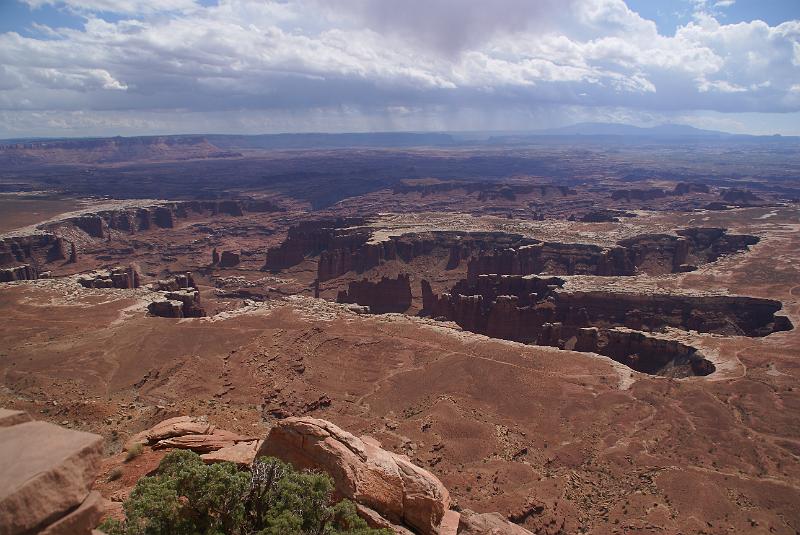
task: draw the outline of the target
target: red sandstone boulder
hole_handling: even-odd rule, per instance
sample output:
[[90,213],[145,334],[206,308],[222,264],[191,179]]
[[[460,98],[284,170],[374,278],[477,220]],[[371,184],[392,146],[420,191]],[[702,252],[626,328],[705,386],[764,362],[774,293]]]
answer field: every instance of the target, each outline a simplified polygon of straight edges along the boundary
[[530,531],[510,522],[498,513],[490,513],[478,514],[468,510],[463,510],[460,515],[458,527],[458,535],[532,535]]
[[79,507],[55,522],[39,533],[39,535],[79,535],[90,534],[95,526],[99,523],[103,516],[104,508],[104,501],[101,495],[97,491],[92,491]]
[[406,525],[424,535],[437,535],[442,518],[449,507],[450,499],[448,491],[434,475],[414,465],[405,457],[381,449],[379,443],[368,437],[358,438],[327,421],[308,417],[283,419],[272,429],[258,452],[257,456],[273,456],[290,463],[300,469],[318,469],[326,472],[333,478],[337,493],[371,509],[392,523]]
[[153,446],[154,449],[167,448],[188,449],[200,453],[206,453],[234,446],[240,442],[255,440],[251,437],[246,437],[224,430],[216,429],[210,434],[189,434],[181,436],[177,436],[158,441]]
[[37,532],[60,518],[84,502],[99,469],[102,455],[103,438],[98,435],[70,430],[44,422],[26,422],[14,426],[0,428],[0,535],[12,535]]
[[357,512],[360,517],[365,520],[369,527],[376,529],[389,529],[396,535],[415,535],[411,531],[403,527],[393,523],[384,518],[374,510],[361,504],[356,504]]
[[239,442],[208,453],[202,454],[201,458],[208,464],[220,462],[232,462],[241,467],[249,466],[254,460],[257,452],[262,442],[257,440]]
[[151,444],[165,439],[187,435],[205,435],[213,433],[215,429],[213,425],[208,423],[204,417],[180,416],[162,421],[149,429],[141,432],[131,438],[125,446],[125,449],[130,449],[135,443],[146,444]]

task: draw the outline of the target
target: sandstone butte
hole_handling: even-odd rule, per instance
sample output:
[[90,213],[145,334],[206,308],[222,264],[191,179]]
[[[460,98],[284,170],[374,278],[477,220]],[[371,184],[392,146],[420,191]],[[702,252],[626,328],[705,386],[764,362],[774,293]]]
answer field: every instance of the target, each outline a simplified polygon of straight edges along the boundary
[[[510,522],[497,513],[478,514],[468,510],[460,512],[450,509],[450,493],[434,475],[410,462],[408,458],[382,449],[379,442],[367,436],[357,437],[328,421],[307,417],[288,418],[277,423],[263,441],[216,428],[203,417],[179,416],[164,421],[134,436],[126,445],[127,450],[140,443],[155,449],[189,449],[205,453],[201,456],[207,463],[231,461],[245,468],[258,456],[269,455],[293,464],[296,468],[318,470],[329,474],[334,481],[336,497],[353,499],[360,515],[373,527],[388,528],[398,535],[479,535],[524,535],[530,532]],[[27,413],[0,409],[0,535],[102,535],[95,528],[103,517],[115,509],[100,493],[92,489],[100,472],[103,440],[99,435],[66,429],[50,423],[32,421]]]

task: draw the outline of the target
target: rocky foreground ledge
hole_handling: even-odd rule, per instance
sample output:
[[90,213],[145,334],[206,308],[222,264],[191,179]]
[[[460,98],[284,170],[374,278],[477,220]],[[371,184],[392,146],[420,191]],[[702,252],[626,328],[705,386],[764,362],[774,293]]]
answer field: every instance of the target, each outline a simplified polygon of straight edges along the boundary
[[[297,468],[323,471],[333,478],[337,498],[347,498],[355,502],[359,513],[371,527],[388,528],[400,535],[506,535],[531,535],[528,531],[508,521],[499,514],[451,510],[449,492],[433,474],[411,463],[407,457],[382,449],[379,442],[367,436],[357,437],[327,421],[308,417],[288,418],[279,422],[264,439],[243,436],[217,428],[201,417],[180,416],[166,420],[132,437],[126,445],[128,452],[147,448],[148,452],[170,449],[189,449],[199,453],[205,462],[233,462],[246,470],[257,456],[272,456],[292,464]],[[0,535],[27,535],[35,533],[50,535],[99,535],[94,528],[104,516],[121,514],[121,509],[92,488],[100,484],[103,440],[99,435],[69,430],[49,423],[32,421],[28,413],[0,409]]]

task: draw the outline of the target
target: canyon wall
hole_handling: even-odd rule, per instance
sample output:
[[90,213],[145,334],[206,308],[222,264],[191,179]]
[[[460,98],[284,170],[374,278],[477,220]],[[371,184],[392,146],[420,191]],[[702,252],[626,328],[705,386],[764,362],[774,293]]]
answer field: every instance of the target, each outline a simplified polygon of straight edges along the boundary
[[67,260],[74,263],[77,259],[76,243],[65,238],[74,239],[70,230],[78,229],[90,237],[98,239],[108,239],[111,231],[129,233],[143,232],[158,228],[173,228],[179,220],[197,215],[214,216],[218,215],[241,216],[247,212],[280,211],[280,207],[268,200],[245,199],[241,200],[182,201],[143,207],[124,208],[86,213],[42,224],[36,233],[0,239],[0,282],[12,280],[36,279],[48,263]]
[[619,241],[616,246],[608,248],[594,245],[547,242],[496,250],[487,255],[478,256],[471,259],[468,265],[468,279],[473,280],[480,274],[526,275],[530,274],[626,276],[642,273],[653,275],[691,271],[701,265],[715,261],[723,255],[741,252],[759,241],[756,236],[728,234],[724,228],[688,228],[677,231],[676,235],[664,234],[646,234]]
[[330,249],[332,244],[336,243],[345,244],[364,244],[369,238],[369,233],[356,230],[349,231],[349,227],[356,227],[364,224],[365,220],[361,218],[338,218],[338,219],[306,221],[290,228],[286,238],[279,246],[271,248],[266,253],[265,268],[271,270],[279,270],[288,268],[299,264],[308,256],[314,256],[319,254],[324,250]]
[[366,279],[359,281],[350,282],[347,291],[340,291],[337,297],[337,302],[344,303],[352,303],[369,307],[372,313],[404,312],[409,309],[412,303],[412,295],[409,275],[401,274],[395,279],[384,277],[379,282],[371,282]]
[[[422,282],[424,312],[433,317],[453,321],[466,330],[497,338],[575,350],[596,352],[613,358],[639,371],[661,370],[665,373],[702,374],[713,368],[712,364],[699,357],[691,347],[625,329],[660,331],[668,327],[729,335],[765,336],[773,332],[792,329],[791,323],[786,317],[774,315],[781,307],[781,303],[773,300],[738,296],[690,296],[666,294],[642,295],[617,292],[573,292],[562,290],[565,280],[554,277],[507,275],[480,275],[471,280],[461,280],[450,292],[434,295],[427,281]],[[596,335],[592,343],[587,337],[586,328],[594,328]]]
[[266,269],[278,270],[297,265],[307,257],[318,256],[318,281],[326,281],[350,272],[362,273],[385,262],[396,260],[408,262],[415,258],[444,250],[450,256],[446,269],[456,269],[463,261],[467,262],[468,279],[473,281],[480,274],[526,275],[531,274],[625,276],[646,273],[655,275],[691,271],[703,264],[715,261],[724,254],[737,253],[758,242],[755,236],[729,234],[721,228],[686,228],[673,234],[649,234],[626,239],[611,247],[588,244],[549,242],[501,232],[456,232],[452,231],[412,233],[389,237],[381,241],[371,241],[372,230],[363,226],[364,220],[340,220],[310,221],[291,228],[284,243],[267,252]]
[[45,264],[60,260],[65,260],[69,257],[67,251],[72,249],[71,244],[64,239],[51,234],[35,234],[27,236],[10,237],[0,240],[0,282],[36,279]]

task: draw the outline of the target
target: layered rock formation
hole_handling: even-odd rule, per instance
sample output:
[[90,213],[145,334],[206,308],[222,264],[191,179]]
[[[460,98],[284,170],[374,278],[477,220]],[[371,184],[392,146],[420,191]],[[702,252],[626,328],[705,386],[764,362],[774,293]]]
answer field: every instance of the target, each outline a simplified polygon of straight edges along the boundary
[[24,264],[19,266],[0,269],[0,282],[9,282],[21,280],[34,280],[38,278],[38,274],[35,268],[28,264]]
[[689,271],[700,265],[716,261],[721,255],[741,252],[759,241],[757,237],[746,235],[732,235],[720,228],[689,228],[677,231],[676,235],[662,234],[643,235],[619,241],[616,247],[607,248],[594,245],[545,242],[496,250],[489,254],[473,258],[468,265],[468,277],[473,281],[477,275],[488,274],[527,275],[532,274],[573,275],[624,276],[640,273],[655,275]]
[[61,238],[51,234],[36,234],[27,236],[3,238],[0,242],[0,282],[6,282],[16,280],[30,280],[38,278],[38,274],[46,263],[67,259],[73,244]]
[[652,337],[620,328],[655,331],[668,327],[730,335],[765,336],[773,332],[793,328],[787,317],[774,315],[783,305],[773,300],[735,296],[690,296],[667,294],[644,295],[616,292],[573,292],[561,290],[565,280],[556,277],[544,278],[534,276],[480,275],[473,281],[463,280],[449,292],[436,296],[424,280],[422,286],[424,309],[429,315],[454,321],[464,329],[496,338],[603,354],[642,372],[666,375],[706,375],[714,370],[713,364],[703,358],[694,348],[675,342]]
[[48,263],[67,260],[74,263],[77,259],[78,251],[75,241],[69,241],[64,236],[74,239],[76,229],[91,239],[110,239],[113,232],[131,234],[158,228],[174,228],[180,220],[197,215],[215,216],[219,215],[240,216],[249,211],[257,212],[278,211],[282,209],[270,201],[261,199],[242,199],[244,200],[181,201],[142,207],[121,208],[82,214],[39,225],[37,233],[0,239],[0,283],[15,280],[35,279]]
[[551,243],[537,243],[493,251],[488,254],[474,257],[468,262],[468,278],[474,281],[479,274],[495,274],[524,275],[544,273],[558,275],[599,275],[603,276],[620,275],[631,275],[635,273],[635,265],[631,262],[625,249],[621,247],[606,248],[595,245]]
[[411,307],[412,295],[409,274],[400,274],[395,280],[384,276],[379,282],[372,282],[366,279],[350,282],[347,291],[340,291],[337,297],[337,302],[356,304],[369,307],[370,311],[374,313],[404,312]]
[[623,326],[638,330],[659,330],[668,327],[727,335],[765,336],[778,331],[790,330],[793,326],[787,317],[774,315],[783,307],[779,301],[741,296],[693,296],[658,294],[645,295],[626,293],[596,292],[570,292],[560,291],[555,294],[559,317],[572,323],[585,322],[600,326]]
[[33,533],[52,535],[89,535],[103,514],[103,502],[100,495],[90,489],[99,471],[104,441],[99,435],[69,430],[49,423],[17,420],[11,425],[0,426],[0,535],[22,535]]
[[364,218],[337,218],[339,219],[306,221],[290,228],[286,238],[280,246],[271,248],[266,252],[265,269],[274,270],[284,269],[299,264],[308,256],[317,255],[322,251],[330,248],[335,243],[348,242],[352,239],[360,243],[365,243],[369,236],[350,229],[365,224]]
[[192,288],[196,289],[197,288],[191,272],[175,274],[171,277],[159,280],[150,285],[154,291],[172,291]]
[[82,286],[89,288],[110,288],[129,289],[138,288],[140,285],[140,276],[133,266],[126,268],[116,268],[112,270],[97,270],[89,274],[83,275],[77,279]]
[[174,318],[205,317],[206,313],[200,302],[200,296],[198,290],[187,289],[173,291],[163,292],[161,296],[153,301],[148,306],[148,311],[155,316]]
[[159,297],[148,305],[148,311],[153,315],[163,317],[175,318],[204,317],[206,313],[200,302],[200,294],[191,273],[177,274],[167,279],[157,281],[149,286],[154,291],[160,293]]
[[71,225],[81,229],[92,237],[104,238],[110,230],[131,233],[145,231],[155,228],[173,228],[179,220],[202,214],[213,216],[220,215],[241,216],[252,207],[253,211],[260,212],[281,210],[278,206],[263,200],[218,200],[216,201],[180,201],[160,204],[151,206],[100,211],[67,218],[45,225],[44,230],[55,231],[65,226]]
[[464,260],[500,248],[537,243],[537,241],[517,235],[498,232],[445,232],[416,233],[392,236],[381,242],[365,241],[361,244],[354,242],[345,247],[337,247],[322,251],[319,256],[318,277],[320,281],[328,280],[352,271],[360,273],[389,261],[398,260],[408,263],[415,258],[440,253],[449,254],[447,269],[456,269]]
[[729,234],[722,228],[687,228],[672,234],[641,235],[621,241],[613,247],[573,243],[544,242],[519,235],[496,232],[441,232],[415,233],[389,237],[381,241],[372,241],[370,229],[353,225],[364,222],[342,219],[310,222],[290,228],[286,241],[267,252],[266,269],[279,270],[296,265],[308,257],[319,256],[317,279],[322,282],[350,272],[362,273],[385,262],[397,260],[407,262],[421,256],[437,254],[444,250],[450,255],[447,269],[454,269],[466,260],[470,280],[481,274],[529,275],[533,274],[623,276],[645,273],[654,275],[690,271],[703,264],[715,261],[722,255],[744,251],[759,240],[754,236]]
[[151,428],[132,436],[125,445],[125,449],[129,451],[135,448],[137,444],[149,446],[155,449],[188,449],[201,454],[201,458],[207,463],[222,462],[233,462],[242,466],[247,466],[253,462],[261,441],[254,437],[247,437],[221,429],[209,423],[205,417],[179,416],[162,421]]

